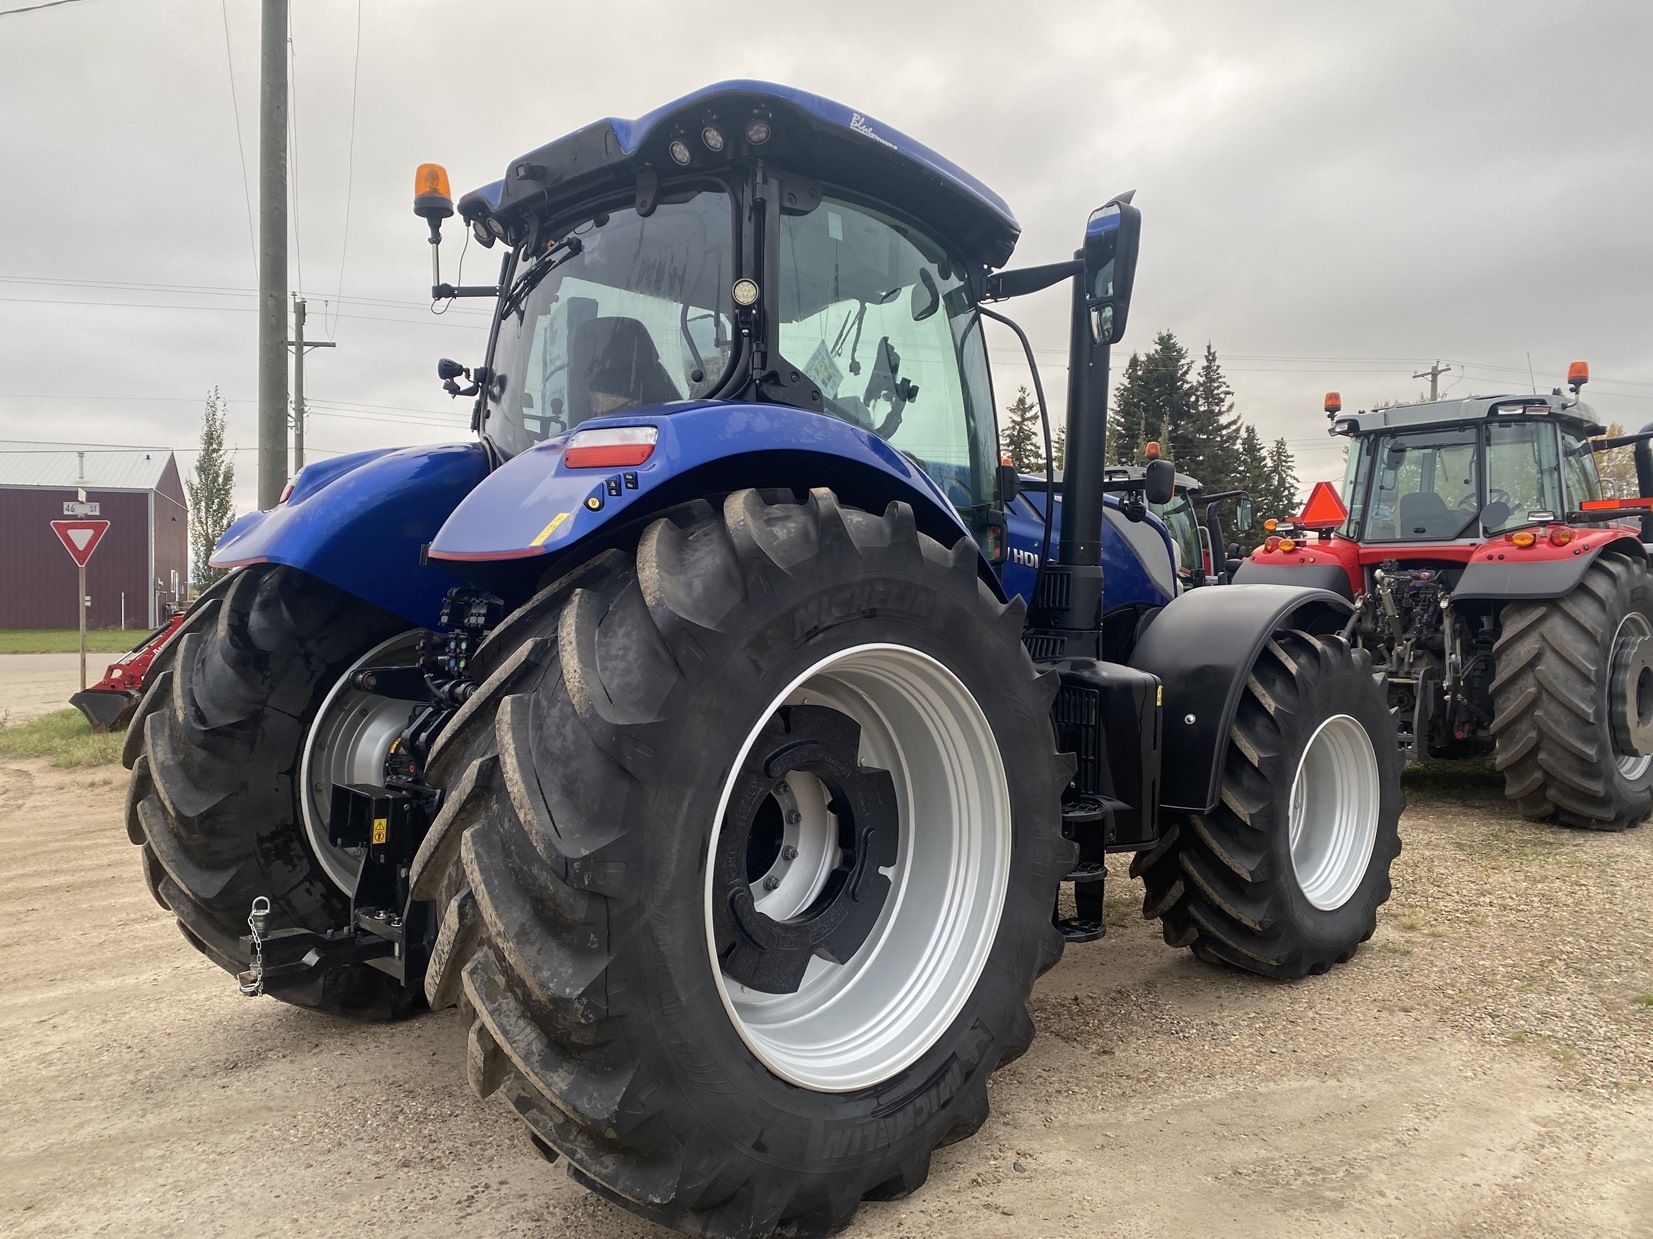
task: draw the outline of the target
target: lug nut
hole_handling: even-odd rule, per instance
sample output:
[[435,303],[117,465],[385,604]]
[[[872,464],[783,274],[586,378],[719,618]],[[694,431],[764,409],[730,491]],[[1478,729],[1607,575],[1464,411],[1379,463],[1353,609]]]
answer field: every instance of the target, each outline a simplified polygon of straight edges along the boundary
[[767,877],[763,880],[763,886],[768,891],[773,891],[778,888],[781,880],[777,877],[772,875]]
[[795,859],[798,855],[798,850],[795,846],[787,845],[782,850],[782,855],[785,860],[790,861]]
[[801,821],[801,813],[793,809],[787,815],[787,822],[792,825],[798,825]]

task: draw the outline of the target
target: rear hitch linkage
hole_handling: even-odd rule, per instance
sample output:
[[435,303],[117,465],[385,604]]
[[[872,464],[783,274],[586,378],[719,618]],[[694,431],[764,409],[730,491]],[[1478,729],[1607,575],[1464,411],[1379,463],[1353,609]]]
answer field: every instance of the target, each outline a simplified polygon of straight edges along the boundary
[[410,899],[409,875],[412,862],[441,806],[442,792],[423,781],[424,763],[438,735],[479,685],[466,676],[471,655],[503,616],[503,601],[478,589],[456,588],[447,594],[439,619],[441,630],[422,634],[415,666],[364,667],[351,676],[352,688],[419,704],[387,751],[382,784],[334,784],[328,820],[329,841],[336,847],[360,849],[362,860],[347,924],[322,932],[301,928],[269,929],[272,901],[263,895],[253,901],[241,947],[250,966],[238,976],[239,991],[250,998],[266,993],[266,983],[284,977],[359,964],[375,967],[413,989],[421,988],[436,928],[429,905]]

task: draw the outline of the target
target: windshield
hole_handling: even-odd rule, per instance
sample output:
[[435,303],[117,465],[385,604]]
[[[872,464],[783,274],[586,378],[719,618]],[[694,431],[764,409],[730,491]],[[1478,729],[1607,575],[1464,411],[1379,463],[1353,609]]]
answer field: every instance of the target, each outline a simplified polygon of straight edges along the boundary
[[1478,433],[1475,427],[1437,427],[1424,430],[1374,435],[1362,442],[1363,453],[1371,453],[1372,478],[1365,513],[1365,540],[1372,541],[1452,540],[1470,532],[1480,508],[1478,470]]
[[1566,507],[1569,511],[1581,511],[1583,502],[1602,499],[1601,484],[1593,449],[1589,440],[1570,432],[1563,432],[1561,436],[1563,461],[1565,465]]
[[1488,427],[1487,503],[1482,522],[1490,534],[1529,523],[1532,511],[1561,513],[1561,499],[1557,489],[1558,473],[1555,427],[1545,420],[1497,423]]
[[734,332],[723,307],[732,277],[732,213],[727,195],[707,189],[677,201],[662,202],[645,218],[629,207],[595,215],[543,249],[534,261],[519,261],[495,340],[487,390],[485,433],[508,456],[592,417],[633,407],[703,397],[718,387],[734,356]]
[[[1562,462],[1558,458],[1556,426],[1547,420],[1523,418],[1490,422],[1484,426],[1434,427],[1362,437],[1347,472],[1351,509],[1345,533],[1369,541],[1442,541],[1496,534],[1531,522],[1533,512],[1561,513]],[[1565,463],[1568,505],[1600,493],[1588,442],[1568,434],[1569,453]]]
[[824,412],[871,431],[919,463],[961,511],[985,507],[993,501],[996,429],[980,322],[958,266],[938,245],[909,226],[883,214],[827,196],[809,215],[782,217],[778,282],[780,300],[779,345],[784,356],[820,386]]
[[1162,519],[1169,532],[1175,556],[1178,576],[1185,583],[1191,578],[1196,568],[1204,571],[1204,560],[1196,514],[1186,494],[1178,494],[1169,504],[1148,504],[1149,509]]

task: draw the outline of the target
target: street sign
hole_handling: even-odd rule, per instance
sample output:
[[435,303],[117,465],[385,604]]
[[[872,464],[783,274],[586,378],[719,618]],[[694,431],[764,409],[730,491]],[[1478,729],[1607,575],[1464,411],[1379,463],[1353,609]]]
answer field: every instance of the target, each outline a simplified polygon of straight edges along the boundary
[[50,522],[51,527],[77,566],[84,568],[110,525],[110,521],[106,519],[78,519],[74,520],[54,520]]
[[101,515],[101,505],[97,502],[87,502],[83,501],[64,501],[63,506],[63,516],[68,517],[97,517]]

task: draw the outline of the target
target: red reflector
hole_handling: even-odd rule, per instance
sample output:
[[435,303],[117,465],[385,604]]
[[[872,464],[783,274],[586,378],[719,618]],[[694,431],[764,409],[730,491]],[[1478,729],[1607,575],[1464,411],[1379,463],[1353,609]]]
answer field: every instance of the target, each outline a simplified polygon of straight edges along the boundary
[[653,426],[628,426],[577,431],[569,440],[564,455],[564,464],[570,468],[615,468],[634,467],[648,461],[655,447],[658,433]]
[[1349,512],[1331,482],[1322,481],[1316,483],[1297,522],[1301,527],[1309,529],[1329,529],[1345,523]]
[[634,466],[644,463],[652,455],[654,444],[619,444],[607,446],[569,447],[563,456],[566,466],[572,468],[609,468]]
[[1625,508],[1653,508],[1653,497],[1634,497],[1618,499],[1592,500],[1583,501],[1580,505],[1580,510],[1584,511],[1601,510],[1611,510]]

